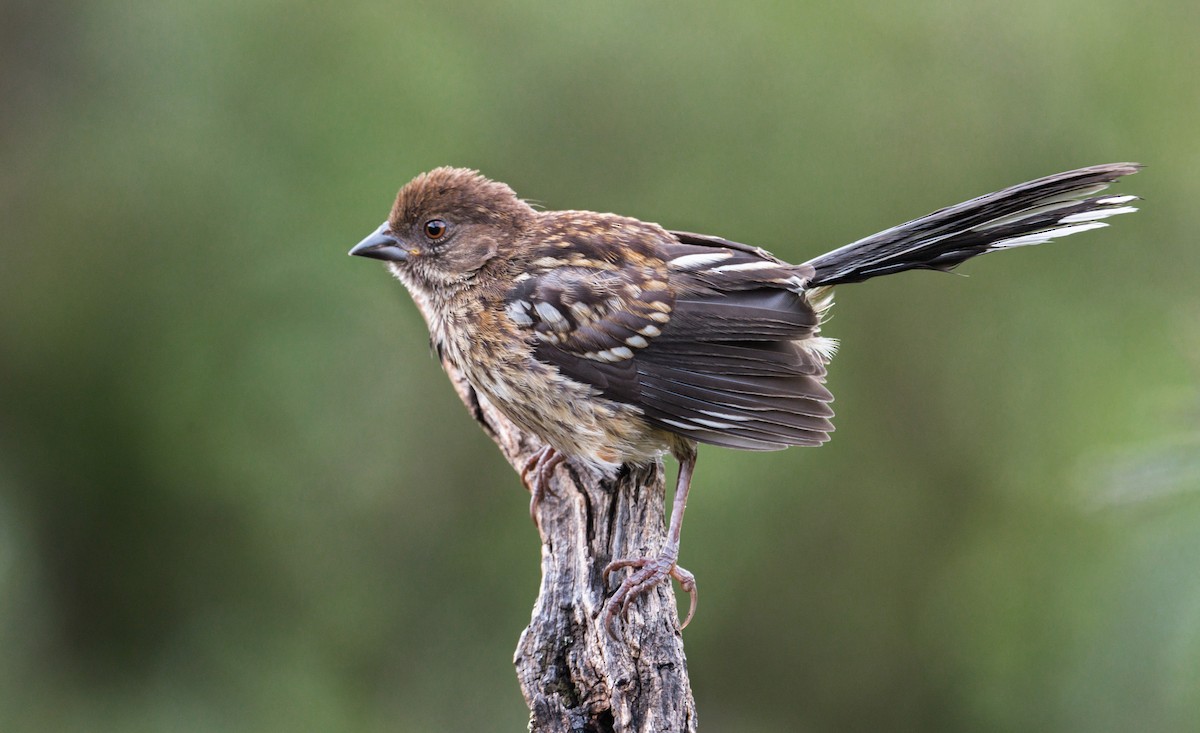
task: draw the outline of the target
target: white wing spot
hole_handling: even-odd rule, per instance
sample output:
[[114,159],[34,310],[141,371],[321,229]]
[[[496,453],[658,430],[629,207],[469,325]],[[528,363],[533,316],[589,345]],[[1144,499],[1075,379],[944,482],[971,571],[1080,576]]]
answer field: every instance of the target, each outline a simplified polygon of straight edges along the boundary
[[752,419],[751,417],[742,415],[737,415],[706,410],[698,410],[698,412],[708,416],[724,420],[739,422],[748,421]]
[[534,308],[538,315],[546,322],[555,328],[565,327],[569,325],[564,316],[553,306],[544,302],[538,302]]
[[639,335],[636,335],[625,339],[625,342],[628,346],[636,348],[644,348],[648,346],[648,343],[645,338]]
[[762,261],[751,262],[719,266],[711,269],[714,272],[735,272],[777,268],[781,266],[777,263]]
[[633,354],[632,350],[624,346],[596,352],[588,352],[584,357],[606,362],[613,363],[633,358]]
[[709,264],[727,259],[732,256],[732,252],[724,251],[720,252],[686,255],[670,260],[668,264],[673,268],[685,270],[690,269],[695,269]]
[[570,307],[571,313],[575,316],[577,320],[584,321],[592,320],[592,309],[586,304],[581,302],[571,303]]
[[514,301],[507,306],[506,311],[510,319],[519,326],[527,327],[533,325],[533,321],[528,312],[530,305],[527,301]]

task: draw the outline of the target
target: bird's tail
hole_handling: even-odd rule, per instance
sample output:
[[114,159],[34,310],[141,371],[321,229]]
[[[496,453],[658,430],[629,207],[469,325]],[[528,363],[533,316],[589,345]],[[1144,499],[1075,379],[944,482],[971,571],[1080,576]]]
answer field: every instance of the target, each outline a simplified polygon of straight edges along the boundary
[[1052,239],[1108,225],[1101,219],[1137,210],[1129,204],[1138,198],[1131,195],[1096,195],[1122,176],[1136,173],[1142,166],[1136,163],[1119,163],[1087,167],[1040,178],[960,203],[833,250],[806,263],[814,268],[815,276],[806,284],[810,287],[860,282],[875,277],[913,269],[950,270],[971,257],[993,251],[1048,242]]

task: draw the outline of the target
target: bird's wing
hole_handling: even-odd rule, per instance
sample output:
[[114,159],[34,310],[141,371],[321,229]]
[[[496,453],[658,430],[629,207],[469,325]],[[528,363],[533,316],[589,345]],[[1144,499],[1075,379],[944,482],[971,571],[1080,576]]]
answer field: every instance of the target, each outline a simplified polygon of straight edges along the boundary
[[698,441],[742,449],[766,450],[823,443],[832,429],[829,391],[824,386],[826,354],[805,344],[816,334],[819,318],[802,293],[805,270],[779,261],[764,252],[721,240],[699,241],[699,235],[662,235],[652,256],[606,263],[604,267],[566,265],[548,268],[518,283],[507,296],[508,316],[534,338],[536,355],[572,379],[592,385],[602,396],[638,407],[653,425]]

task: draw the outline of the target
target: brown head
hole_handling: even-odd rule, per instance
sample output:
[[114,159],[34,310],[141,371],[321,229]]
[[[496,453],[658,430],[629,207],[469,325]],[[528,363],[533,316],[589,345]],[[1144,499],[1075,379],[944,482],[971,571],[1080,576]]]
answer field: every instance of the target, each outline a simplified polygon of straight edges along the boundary
[[384,260],[396,276],[411,287],[433,290],[470,279],[521,235],[537,213],[505,184],[492,181],[472,169],[441,167],[417,176],[400,190],[388,220],[372,234],[353,248],[349,254]]

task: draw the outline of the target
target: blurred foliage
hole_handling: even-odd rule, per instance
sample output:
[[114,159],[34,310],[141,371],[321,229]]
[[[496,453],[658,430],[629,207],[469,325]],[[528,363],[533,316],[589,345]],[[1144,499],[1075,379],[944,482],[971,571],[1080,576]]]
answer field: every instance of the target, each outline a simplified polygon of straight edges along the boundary
[[703,449],[683,546],[683,563],[698,576],[703,601],[686,643],[705,730],[1184,731],[1200,720],[1200,379],[1200,256],[1196,244],[1200,6],[1193,2],[678,3],[100,2],[9,0],[0,9],[0,220],[0,731],[499,731],[524,729],[525,715],[509,659],[537,591],[539,548],[520,483],[458,403],[428,350],[423,323],[398,284],[344,251],[383,219],[395,190],[417,172],[443,163],[477,167],[549,207],[611,210],[762,245],[794,261],[976,194],[1076,165],[1134,159],[1150,167],[1118,190],[1144,195],[1144,212],[1066,242],[968,264],[969,279],[916,273],[843,289],[827,333],[845,340],[831,375],[841,429],[828,447],[763,455]]

